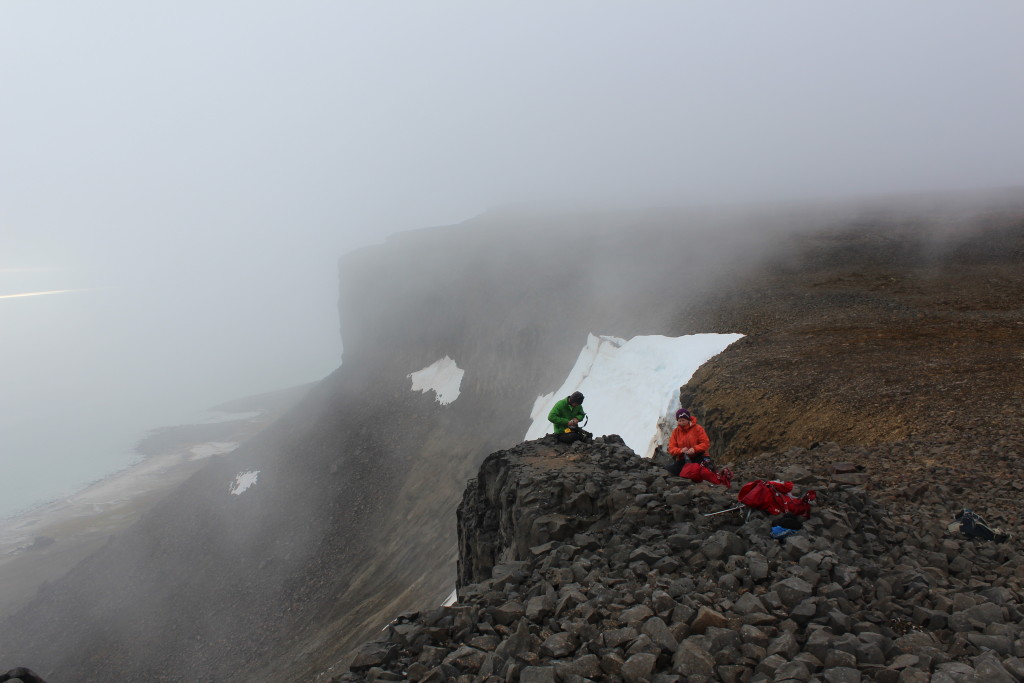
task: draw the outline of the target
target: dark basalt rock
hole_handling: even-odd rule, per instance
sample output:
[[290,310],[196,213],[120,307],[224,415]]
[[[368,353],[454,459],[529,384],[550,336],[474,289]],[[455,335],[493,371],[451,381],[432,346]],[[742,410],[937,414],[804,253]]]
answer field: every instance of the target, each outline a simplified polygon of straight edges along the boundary
[[[957,680],[1019,680],[1024,668],[1024,607],[1020,602],[1024,565],[1011,549],[948,535],[934,508],[908,500],[901,506],[872,499],[862,488],[849,488],[833,481],[846,449],[835,447],[836,463],[821,461],[817,452],[794,449],[764,458],[821,490],[818,504],[803,530],[783,545],[769,536],[770,518],[760,512],[704,516],[729,505],[730,493],[673,476],[614,441],[598,439],[594,444],[566,446],[544,438],[491,454],[467,486],[459,512],[459,602],[428,617],[405,617],[389,627],[384,641],[367,646],[340,680],[384,680],[387,673],[413,680],[690,681],[766,681]],[[447,613],[463,627],[447,629],[432,650],[409,639],[409,624],[427,625]],[[594,514],[580,514],[575,502],[585,491]],[[773,476],[752,466],[738,473],[747,479]],[[910,527],[903,524],[908,504],[919,514]],[[875,463],[893,446],[865,452]],[[871,468],[860,466],[860,475],[873,476]],[[433,670],[420,664],[441,661]]]
[[10,670],[0,675],[0,683],[45,683],[44,679],[39,676],[29,669],[20,667]]

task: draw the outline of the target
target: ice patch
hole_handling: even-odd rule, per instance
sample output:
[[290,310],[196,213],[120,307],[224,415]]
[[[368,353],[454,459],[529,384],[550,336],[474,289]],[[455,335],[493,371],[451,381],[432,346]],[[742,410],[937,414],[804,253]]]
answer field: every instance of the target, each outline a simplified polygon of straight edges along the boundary
[[239,474],[234,480],[233,484],[229,485],[229,490],[232,495],[239,495],[256,483],[258,477],[259,471],[247,471]]
[[458,601],[457,589],[453,589],[451,593],[445,600],[441,605],[446,607],[453,605]]
[[435,391],[437,402],[443,405],[450,404],[460,396],[460,388],[464,373],[450,357],[446,356],[421,370],[407,375],[412,381],[412,390],[425,392],[430,391]]
[[657,335],[635,337],[627,341],[616,337],[591,335],[564,383],[558,391],[537,398],[531,412],[533,421],[525,439],[536,439],[553,430],[546,417],[556,401],[578,390],[585,395],[584,408],[589,418],[586,429],[597,434],[619,434],[630,448],[644,457],[651,457],[663,439],[658,421],[678,407],[678,391],[701,365],[744,335],[738,334],[698,334],[674,338]]

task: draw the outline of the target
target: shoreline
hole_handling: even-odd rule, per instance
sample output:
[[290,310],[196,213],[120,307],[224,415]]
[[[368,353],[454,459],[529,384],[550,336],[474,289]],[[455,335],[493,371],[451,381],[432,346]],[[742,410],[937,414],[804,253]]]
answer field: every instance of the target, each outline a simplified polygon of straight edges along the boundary
[[0,618],[13,613],[45,583],[59,579],[78,563],[103,546],[112,535],[128,527],[206,463],[209,458],[232,452],[241,444],[234,442],[205,442],[192,445],[188,450],[149,457],[92,484],[74,494],[0,521]]
[[149,431],[134,449],[140,460],[86,486],[75,493],[0,519],[0,619],[12,615],[25,604],[47,583],[58,580],[80,562],[101,548],[111,536],[127,528],[211,459],[234,451],[295,405],[312,385],[302,386],[241,399],[208,410],[209,419],[192,424],[161,427]]

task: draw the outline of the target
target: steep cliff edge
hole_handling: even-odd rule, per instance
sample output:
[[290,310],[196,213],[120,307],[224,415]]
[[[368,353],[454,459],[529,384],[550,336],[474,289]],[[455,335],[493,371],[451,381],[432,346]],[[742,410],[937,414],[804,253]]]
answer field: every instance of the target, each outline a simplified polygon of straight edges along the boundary
[[[960,231],[938,243],[928,237],[930,228],[894,218],[868,223],[819,211],[721,217],[710,213],[666,211],[561,217],[495,214],[454,227],[410,233],[342,258],[340,310],[345,363],[255,443],[207,466],[149,514],[0,627],[2,663],[30,666],[52,682],[97,680],[264,680],[286,674],[301,680],[328,669],[401,611],[436,606],[451,592],[456,574],[456,530],[452,520],[466,480],[475,475],[484,455],[518,443],[527,430],[533,399],[558,387],[590,332],[618,335],[741,332],[748,336],[705,366],[686,390],[721,452],[739,461],[770,451],[828,441],[872,445],[914,436],[934,438],[923,459],[959,458],[967,428],[985,455],[1015,448],[1022,396],[1019,366],[1023,294],[1021,214],[958,217]],[[447,355],[465,370],[459,398],[447,406],[411,389],[409,376]],[[238,496],[229,493],[238,473],[259,470],[258,484]]]
[[[460,566],[458,603],[398,616],[376,640],[363,646],[339,680],[620,681],[802,681],[1019,680],[1024,671],[1024,563],[1014,546],[973,540],[945,529],[953,513],[946,488],[965,479],[949,471],[915,496],[884,504],[836,472],[849,457],[867,458],[867,478],[882,483],[895,471],[912,472],[901,456],[915,447],[845,448],[832,444],[752,459],[739,466],[740,479],[782,476],[795,478],[800,491],[817,490],[817,503],[801,531],[779,543],[770,536],[771,518],[762,512],[729,511],[735,495],[672,476],[609,437],[591,444],[560,445],[549,437],[491,454],[466,489],[459,511]],[[994,486],[1014,531],[1022,529],[1010,486]],[[1015,479],[1020,458],[994,468]]]

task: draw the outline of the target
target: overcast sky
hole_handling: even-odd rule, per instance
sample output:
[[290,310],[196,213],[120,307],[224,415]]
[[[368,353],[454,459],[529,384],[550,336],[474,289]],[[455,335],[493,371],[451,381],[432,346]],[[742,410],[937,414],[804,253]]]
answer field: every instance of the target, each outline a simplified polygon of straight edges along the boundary
[[[493,206],[514,203],[711,203],[1024,185],[1023,2],[816,2],[386,1],[0,0],[0,296],[71,288],[85,291],[0,299],[0,406],[4,432],[30,434],[43,406],[106,430],[84,407],[110,415],[127,414],[123,401],[158,412],[317,379],[337,365],[341,352],[334,307],[336,256],[399,230],[460,221]],[[25,436],[14,446],[0,439],[0,475],[5,451],[27,457],[51,447]]]

